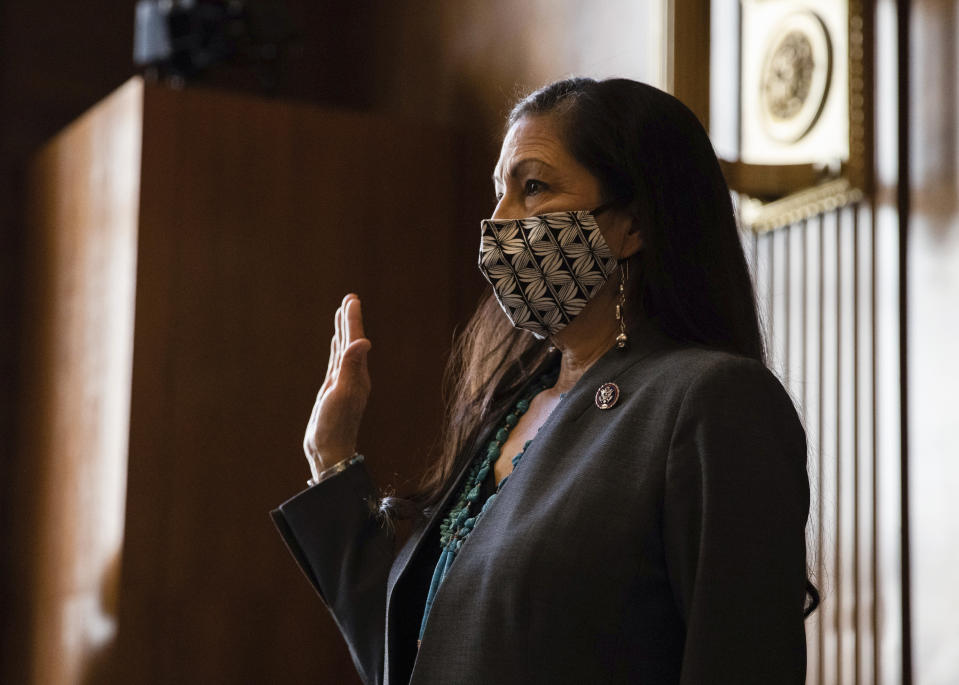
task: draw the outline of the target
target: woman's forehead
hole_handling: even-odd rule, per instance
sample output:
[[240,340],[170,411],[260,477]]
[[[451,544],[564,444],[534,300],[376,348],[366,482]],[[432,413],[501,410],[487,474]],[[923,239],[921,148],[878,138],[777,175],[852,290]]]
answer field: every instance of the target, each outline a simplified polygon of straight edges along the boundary
[[509,129],[504,138],[499,159],[494,170],[494,179],[503,180],[517,172],[520,166],[538,164],[560,169],[576,164],[560,136],[560,127],[553,117],[546,115],[522,116]]

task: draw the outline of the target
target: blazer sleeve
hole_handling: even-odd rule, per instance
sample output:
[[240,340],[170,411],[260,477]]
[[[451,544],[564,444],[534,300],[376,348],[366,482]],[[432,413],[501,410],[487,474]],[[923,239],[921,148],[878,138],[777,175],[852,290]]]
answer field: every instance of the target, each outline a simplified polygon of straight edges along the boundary
[[371,502],[377,495],[363,463],[351,466],[341,473],[303,491],[271,512],[271,516],[287,547],[332,615],[347,644],[358,673],[366,684],[383,682],[385,626],[386,584],[394,553],[394,535],[390,528],[381,524],[374,515]]
[[772,373],[760,363],[749,359],[728,357],[693,380],[680,405],[668,453],[664,502],[664,541],[668,577],[687,630],[680,682],[684,685],[775,683],[784,685],[805,683],[806,664],[804,618],[806,570],[805,529],[809,506],[805,434],[790,397]]

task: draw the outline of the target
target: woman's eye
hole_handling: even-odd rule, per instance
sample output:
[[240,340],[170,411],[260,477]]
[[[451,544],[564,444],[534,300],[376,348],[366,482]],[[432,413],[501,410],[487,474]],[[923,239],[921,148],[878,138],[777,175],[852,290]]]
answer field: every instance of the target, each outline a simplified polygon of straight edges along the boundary
[[538,180],[530,179],[525,182],[524,187],[524,191],[527,196],[534,195],[545,190],[546,184]]

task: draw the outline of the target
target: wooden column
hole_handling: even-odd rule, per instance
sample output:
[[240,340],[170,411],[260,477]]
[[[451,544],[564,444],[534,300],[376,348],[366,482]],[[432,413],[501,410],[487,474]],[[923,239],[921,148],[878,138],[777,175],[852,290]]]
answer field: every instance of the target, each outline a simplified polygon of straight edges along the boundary
[[710,0],[668,0],[667,81],[669,91],[693,111],[707,130],[709,126],[710,48]]

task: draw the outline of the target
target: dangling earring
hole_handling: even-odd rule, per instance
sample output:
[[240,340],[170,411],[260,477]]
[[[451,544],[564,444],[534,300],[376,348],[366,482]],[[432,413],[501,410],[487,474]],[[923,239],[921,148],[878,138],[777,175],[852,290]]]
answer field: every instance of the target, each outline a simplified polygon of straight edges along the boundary
[[618,293],[619,302],[616,305],[615,311],[617,320],[619,324],[620,332],[617,336],[616,341],[617,347],[621,349],[625,348],[628,342],[624,317],[625,297],[625,285],[628,279],[628,261],[624,259],[620,262],[621,276]]

